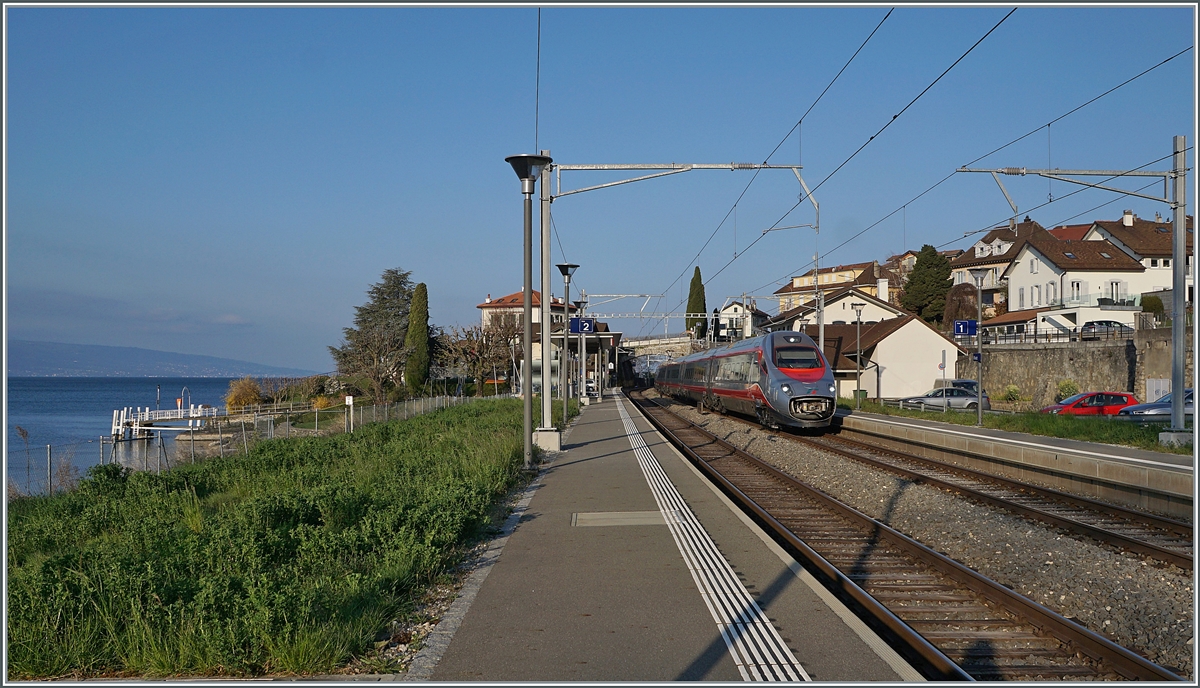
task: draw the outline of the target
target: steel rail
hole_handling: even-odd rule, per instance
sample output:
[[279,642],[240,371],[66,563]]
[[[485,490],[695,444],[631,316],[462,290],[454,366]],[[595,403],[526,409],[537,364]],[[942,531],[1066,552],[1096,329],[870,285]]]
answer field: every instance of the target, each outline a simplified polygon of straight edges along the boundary
[[[1193,570],[1193,557],[1186,553],[1078,520],[1058,515],[1036,507],[1022,504],[956,483],[834,446],[828,443],[808,438],[776,433],[799,443],[822,449],[899,475],[908,480],[956,492],[973,499],[1027,517],[1094,538],[1100,542],[1117,545],[1125,549],[1152,557],[1188,570]],[[954,473],[961,473],[978,480],[1014,490],[1027,492],[1046,499],[1064,502],[1072,506],[1102,513],[1106,510],[1121,513],[1126,519],[1163,522],[1162,527],[1177,532],[1176,528],[1185,527],[1189,537],[1192,530],[1187,524],[1109,505],[1102,502],[1086,499],[973,470],[906,454],[899,451],[839,438],[838,441],[856,444],[868,450],[897,456],[902,459],[931,466]]]
[[[1170,671],[984,576],[975,571],[783,472],[703,430],[656,403],[652,411],[646,401],[633,397],[635,403],[658,429],[719,484],[727,488],[733,498],[759,517],[794,548],[799,538],[711,466],[655,416],[662,413],[688,426],[687,430],[704,437],[706,444],[719,446],[727,455],[752,465],[756,469],[885,539],[891,544],[989,601],[1094,660],[1106,664],[1114,671],[1127,678],[1138,680],[1179,681],[1185,680]],[[864,596],[871,597],[811,548],[804,547],[802,553],[812,552],[816,558],[808,559],[824,573],[827,567],[833,568],[838,585],[833,590],[851,591],[850,584]],[[895,617],[909,632],[920,635],[905,622]],[[868,610],[884,605],[876,601]]]
[[[771,434],[837,454],[898,475],[906,479],[955,492],[984,503],[1076,533],[1175,565],[1187,570],[1194,570],[1194,555],[1075,519],[993,495],[956,483],[834,446],[822,441],[777,430],[766,430]],[[853,439],[837,437],[837,441],[933,468],[991,484],[1076,508],[1125,519],[1135,526],[1143,525],[1171,532],[1190,543],[1193,537],[1193,526],[1184,522],[976,470]],[[758,428],[757,423],[727,414],[727,419]]]
[[[752,514],[805,561],[827,588],[833,592],[847,597],[866,613],[868,622],[875,621],[876,630],[882,630],[893,639],[896,648],[904,658],[922,669],[927,678],[939,680],[974,681],[961,667],[807,544],[720,473],[714,469],[685,442],[646,409],[642,400],[632,396],[630,398],[646,419],[706,475],[715,482],[741,506]],[[725,444],[714,436],[716,443]]]

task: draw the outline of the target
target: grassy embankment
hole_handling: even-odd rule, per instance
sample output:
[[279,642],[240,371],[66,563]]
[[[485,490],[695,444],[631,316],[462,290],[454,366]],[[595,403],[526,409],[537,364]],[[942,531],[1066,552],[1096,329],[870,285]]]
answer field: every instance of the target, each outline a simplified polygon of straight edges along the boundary
[[[996,429],[1052,437],[1126,446],[1169,453],[1192,454],[1192,447],[1168,447],[1158,444],[1158,433],[1166,429],[1166,425],[1137,423],[1105,418],[1034,413],[994,414],[984,412],[982,426]],[[973,426],[977,415],[975,411],[925,411],[906,409],[864,401],[860,410],[869,413],[916,418]],[[837,406],[844,409],[854,409],[854,399],[840,398]]]
[[521,405],[517,399],[472,403],[409,420],[367,425],[348,435],[270,440],[253,447],[248,455],[212,459],[156,475],[148,472],[129,474],[114,466],[96,467],[76,492],[11,501],[8,514],[8,678],[110,675],[253,675],[276,672],[326,672],[371,649],[377,633],[461,557],[466,545],[483,533],[498,505],[521,478]]

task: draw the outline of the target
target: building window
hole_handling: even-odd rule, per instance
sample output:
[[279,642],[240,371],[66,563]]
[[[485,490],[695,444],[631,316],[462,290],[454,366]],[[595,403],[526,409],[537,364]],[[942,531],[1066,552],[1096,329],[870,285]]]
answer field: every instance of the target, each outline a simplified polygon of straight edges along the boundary
[[1038,271],[1037,266],[1037,262],[1035,258],[1030,258],[1029,265],[1029,272],[1032,274],[1037,274]]
[[1047,284],[1047,304],[1053,305],[1056,300],[1057,296],[1056,289],[1056,285],[1053,281]]
[[1030,291],[1031,303],[1031,307],[1036,307],[1040,306],[1040,298],[1041,294],[1040,285],[1033,285]]
[[1155,268],[1157,268],[1159,263],[1158,259],[1154,258],[1150,258],[1150,267]]
[[1024,287],[1018,287],[1018,309],[1023,309],[1025,306],[1025,292]]
[[1170,268],[1171,266],[1171,259],[1163,259],[1162,262],[1162,267],[1165,268]]
[[1080,300],[1082,296],[1082,282],[1075,280],[1070,283],[1071,294],[1070,298],[1074,301]]

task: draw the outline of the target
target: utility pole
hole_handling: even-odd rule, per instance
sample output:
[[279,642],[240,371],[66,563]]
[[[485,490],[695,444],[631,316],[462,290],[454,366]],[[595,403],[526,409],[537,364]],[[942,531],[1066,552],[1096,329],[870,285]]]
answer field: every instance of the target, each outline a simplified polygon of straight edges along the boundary
[[[977,426],[982,426],[983,376],[983,364],[982,360],[983,348],[982,307],[982,283],[989,270],[979,269],[971,269],[971,273],[976,283],[977,289],[977,338],[978,342],[977,381]],[[948,406],[950,400],[946,399],[944,403]],[[947,394],[944,387],[943,395]]]
[[[1172,389],[1171,428],[1158,436],[1161,444],[1190,443],[1192,435],[1186,430],[1184,408],[1186,333],[1186,278],[1188,273],[1186,245],[1187,240],[1186,221],[1186,135],[1173,136],[1173,152],[1172,169],[1167,171],[1040,169],[1010,167],[994,169],[980,169],[958,168],[958,172],[979,172],[1023,176],[1030,174],[1168,204],[1173,212],[1172,279]],[[1160,197],[1078,180],[1064,175],[1109,177],[1158,177],[1164,180],[1164,196]],[[1166,186],[1173,186],[1171,197],[1166,197]],[[1005,192],[1010,204],[1016,206]]]
[[862,354],[861,349],[861,313],[866,304],[857,302],[849,304],[856,313],[856,351],[855,355],[856,361],[856,375],[855,406],[856,410],[861,409],[861,358]]
[[[541,169],[540,209],[541,235],[541,305],[540,309],[541,327],[541,422],[537,430],[539,434],[557,432],[553,426],[551,409],[552,401],[551,350],[552,310],[551,263],[550,186],[550,164]],[[550,150],[541,150],[539,154],[550,160]]]

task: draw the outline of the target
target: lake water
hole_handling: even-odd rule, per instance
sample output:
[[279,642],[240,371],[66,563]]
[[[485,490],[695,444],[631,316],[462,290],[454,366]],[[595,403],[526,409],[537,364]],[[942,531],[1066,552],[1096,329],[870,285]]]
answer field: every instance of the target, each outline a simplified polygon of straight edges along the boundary
[[[176,399],[182,396],[184,404],[222,406],[231,380],[227,378],[36,378],[9,378],[7,388],[6,477],[21,489],[36,492],[44,489],[46,478],[46,445],[51,445],[54,463],[69,459],[81,475],[100,461],[100,436],[110,436],[113,411],[127,406],[155,408],[157,395],[159,409],[176,409]],[[146,450],[146,442],[122,443],[118,451],[128,454]],[[165,449],[172,458],[175,454],[172,433],[164,433]],[[28,433],[28,449],[16,430],[19,425]],[[121,456],[121,463],[135,456]],[[106,456],[113,446],[105,445]],[[157,456],[158,449],[155,445],[153,456]]]

